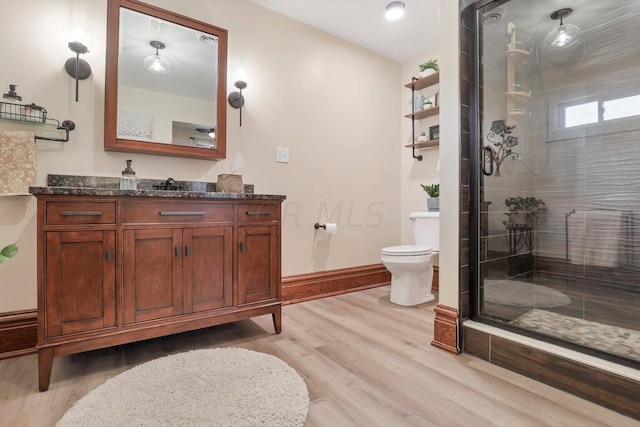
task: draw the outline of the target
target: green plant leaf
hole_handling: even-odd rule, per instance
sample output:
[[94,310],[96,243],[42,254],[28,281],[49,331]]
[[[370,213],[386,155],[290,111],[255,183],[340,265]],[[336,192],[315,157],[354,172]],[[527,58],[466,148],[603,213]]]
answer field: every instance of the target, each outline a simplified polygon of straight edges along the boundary
[[18,248],[16,244],[12,244],[3,248],[0,252],[0,263],[2,263],[6,262],[11,258],[15,256],[18,252]]
[[439,197],[439,184],[432,184],[428,185],[420,184],[423,189],[429,196],[434,198]]

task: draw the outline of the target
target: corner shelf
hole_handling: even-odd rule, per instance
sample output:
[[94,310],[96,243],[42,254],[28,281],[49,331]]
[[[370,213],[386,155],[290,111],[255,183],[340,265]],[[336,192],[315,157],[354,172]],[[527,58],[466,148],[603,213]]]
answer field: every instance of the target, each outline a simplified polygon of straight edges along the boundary
[[412,147],[416,149],[420,149],[434,147],[439,146],[439,139],[436,139],[427,141],[421,142],[419,142],[412,144],[405,145],[405,147],[411,148]]
[[[412,113],[403,116],[412,120],[412,141],[416,141],[416,134],[415,121],[438,115],[439,113],[439,106],[437,105],[427,109],[416,111],[415,102],[416,101],[415,92],[435,85],[439,83],[439,72],[437,72],[422,78],[417,78],[413,77],[410,83],[405,84],[406,88],[411,89],[412,93]],[[416,155],[415,150],[420,149],[439,146],[439,139],[429,140],[430,141],[412,143],[404,146],[412,149],[412,157],[418,161],[422,161],[422,155]],[[438,102],[436,93],[436,95],[436,105]]]

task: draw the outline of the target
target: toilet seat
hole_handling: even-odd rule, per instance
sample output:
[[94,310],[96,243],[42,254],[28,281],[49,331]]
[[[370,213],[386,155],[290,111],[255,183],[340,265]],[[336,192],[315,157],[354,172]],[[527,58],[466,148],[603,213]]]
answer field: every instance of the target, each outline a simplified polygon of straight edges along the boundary
[[381,254],[385,256],[399,257],[414,256],[423,256],[428,255],[432,253],[433,249],[428,247],[411,245],[399,245],[401,246],[396,246],[384,248],[381,250]]

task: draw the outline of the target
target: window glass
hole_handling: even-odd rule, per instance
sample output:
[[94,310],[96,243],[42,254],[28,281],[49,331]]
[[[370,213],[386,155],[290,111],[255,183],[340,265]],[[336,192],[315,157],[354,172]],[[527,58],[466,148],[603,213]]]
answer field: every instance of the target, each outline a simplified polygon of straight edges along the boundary
[[565,115],[564,119],[564,127],[570,127],[594,123],[598,123],[598,101],[592,102],[565,107],[564,111]]
[[628,117],[638,115],[640,115],[640,95],[615,99],[603,102],[604,112],[604,121]]

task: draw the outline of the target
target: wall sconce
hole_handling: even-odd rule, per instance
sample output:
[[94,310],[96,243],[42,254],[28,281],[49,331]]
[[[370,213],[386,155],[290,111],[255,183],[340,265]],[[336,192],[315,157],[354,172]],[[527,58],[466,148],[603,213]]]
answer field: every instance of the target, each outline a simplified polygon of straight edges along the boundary
[[241,91],[247,87],[247,83],[243,80],[239,80],[234,83],[235,87],[239,89],[239,91],[234,91],[229,94],[228,99],[229,104],[234,108],[239,108],[240,120],[239,124],[242,126],[242,107],[244,104],[244,98]]
[[65,71],[76,80],[76,90],[75,101],[78,102],[79,80],[85,80],[90,76],[92,71],[90,65],[86,60],[81,59],[79,55],[89,52],[88,47],[92,41],[92,36],[90,32],[84,29],[78,24],[70,24],[65,30],[65,39],[67,40],[69,49],[77,54],[75,57],[68,58],[65,63]]

